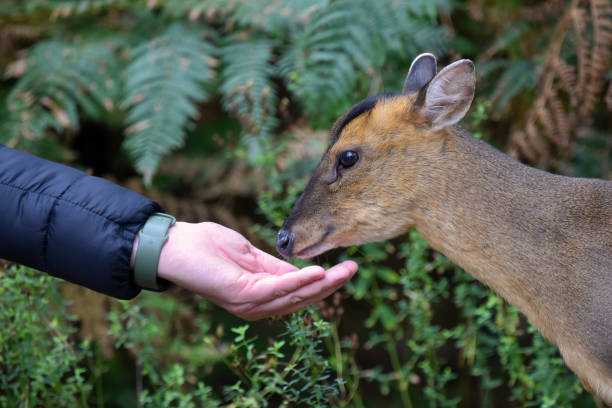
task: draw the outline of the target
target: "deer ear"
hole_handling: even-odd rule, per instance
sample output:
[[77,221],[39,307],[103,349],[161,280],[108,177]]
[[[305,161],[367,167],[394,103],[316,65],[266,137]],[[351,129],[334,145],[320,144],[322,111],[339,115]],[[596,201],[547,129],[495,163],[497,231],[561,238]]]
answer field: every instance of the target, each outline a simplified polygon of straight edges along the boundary
[[475,83],[474,65],[472,61],[465,59],[454,62],[440,71],[430,83],[427,89],[424,102],[420,111],[431,121],[432,130],[439,130],[443,128],[454,124],[460,121],[468,110],[474,97]]
[[408,74],[404,83],[402,92],[405,94],[409,94],[417,92],[423,88],[428,83],[433,79],[437,71],[437,65],[435,55],[428,53],[423,53],[416,57],[412,63]]

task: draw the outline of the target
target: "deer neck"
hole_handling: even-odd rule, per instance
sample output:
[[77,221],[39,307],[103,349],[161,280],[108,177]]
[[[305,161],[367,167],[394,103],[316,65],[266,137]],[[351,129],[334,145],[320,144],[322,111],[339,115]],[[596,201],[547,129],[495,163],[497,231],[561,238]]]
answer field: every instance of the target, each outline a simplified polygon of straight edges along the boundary
[[557,288],[550,288],[554,283],[551,270],[558,261],[550,258],[558,255],[564,244],[559,237],[549,233],[549,218],[555,206],[554,178],[565,179],[523,165],[479,140],[461,128],[457,127],[450,130],[439,147],[439,153],[431,166],[424,166],[425,171],[421,173],[423,190],[417,193],[418,199],[413,214],[416,228],[432,247],[448,256],[451,260],[512,303],[535,323],[540,322],[541,330],[550,337],[553,329],[546,330],[546,310],[555,305],[548,296],[559,292]]

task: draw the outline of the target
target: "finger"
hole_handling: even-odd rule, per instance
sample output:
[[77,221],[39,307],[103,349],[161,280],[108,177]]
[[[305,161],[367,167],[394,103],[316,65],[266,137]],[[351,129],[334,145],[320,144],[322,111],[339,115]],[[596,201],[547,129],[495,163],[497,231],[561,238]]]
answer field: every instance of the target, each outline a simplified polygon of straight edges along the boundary
[[323,299],[330,295],[348,282],[358,269],[357,263],[351,261],[346,261],[329,269],[325,274],[325,278],[314,282],[284,296],[273,300],[253,308],[252,312],[257,319],[270,316],[287,314],[306,307]]
[[244,294],[245,299],[253,303],[264,303],[274,299],[282,297],[297,290],[302,287],[324,278],[326,274],[324,268],[314,265],[295,271],[290,272],[280,275],[268,275],[257,280],[247,288],[248,292]]
[[250,312],[255,314],[251,316],[251,320],[258,320],[267,317],[286,315],[297,311],[316,303],[328,297],[347,283],[351,279],[349,278],[337,282],[333,285],[329,286],[313,295],[304,299],[300,296],[294,296],[284,300],[283,302],[270,302],[254,309]]
[[278,313],[277,316],[280,316],[293,313],[303,309],[307,307],[317,303],[329,297],[347,283],[351,279],[347,279],[347,280],[343,282],[337,287],[324,292],[319,295],[315,298],[304,301],[297,303]]
[[270,273],[276,275],[281,275],[290,272],[298,270],[298,268],[293,265],[274,256],[255,247],[253,247],[251,252],[265,272]]

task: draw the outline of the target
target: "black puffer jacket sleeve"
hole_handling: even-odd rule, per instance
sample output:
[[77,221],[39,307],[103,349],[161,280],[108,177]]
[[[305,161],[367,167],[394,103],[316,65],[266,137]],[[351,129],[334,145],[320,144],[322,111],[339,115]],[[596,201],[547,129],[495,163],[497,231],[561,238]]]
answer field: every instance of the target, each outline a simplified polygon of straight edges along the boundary
[[135,235],[151,214],[162,210],[159,205],[148,198],[100,178],[87,175],[83,172],[0,145],[0,257],[29,266],[92,289],[122,299],[128,299],[137,295],[140,289],[133,284],[129,264]]

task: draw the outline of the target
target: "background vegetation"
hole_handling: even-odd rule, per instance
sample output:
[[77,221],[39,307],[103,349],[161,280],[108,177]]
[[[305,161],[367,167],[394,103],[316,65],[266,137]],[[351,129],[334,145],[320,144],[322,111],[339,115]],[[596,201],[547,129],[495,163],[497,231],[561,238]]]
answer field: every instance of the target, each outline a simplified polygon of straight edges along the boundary
[[[111,179],[156,199],[171,213],[186,221],[214,220],[239,231],[270,253],[275,235],[327,144],[327,129],[342,112],[366,95],[399,89],[413,57],[424,51],[435,52],[443,66],[461,56],[477,61],[478,95],[465,123],[477,136],[532,165],[568,175],[612,178],[612,70],[612,6],[609,0],[558,0],[521,2],[517,0],[183,0],[6,0],[0,3],[0,142]],[[396,240],[335,251],[316,260],[331,263],[350,257],[361,265],[359,274],[342,290],[316,307],[288,317],[249,324],[178,288],[163,294],[144,293],[132,302],[117,301],[16,265],[0,264],[0,406],[197,407],[323,406],[474,407],[593,407],[594,402],[564,365],[557,350],[539,335],[516,310],[430,248],[414,231]]]

